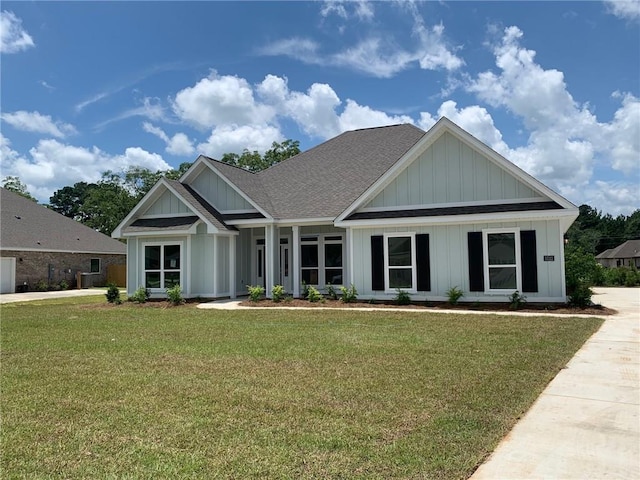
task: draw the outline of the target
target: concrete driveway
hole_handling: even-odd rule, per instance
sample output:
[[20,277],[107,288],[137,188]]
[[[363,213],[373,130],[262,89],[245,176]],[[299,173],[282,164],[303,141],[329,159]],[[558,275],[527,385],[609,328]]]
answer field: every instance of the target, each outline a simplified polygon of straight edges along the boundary
[[619,311],[618,315],[607,318],[600,329],[590,338],[569,363],[552,381],[530,409],[487,460],[472,476],[471,480],[544,479],[640,479],[640,288],[595,288],[594,301]]
[[1,294],[0,297],[0,304],[26,301],[41,300],[61,298],[75,297],[97,295],[104,295],[107,291],[103,289],[76,289],[72,290],[55,291],[39,292],[29,292],[23,293]]

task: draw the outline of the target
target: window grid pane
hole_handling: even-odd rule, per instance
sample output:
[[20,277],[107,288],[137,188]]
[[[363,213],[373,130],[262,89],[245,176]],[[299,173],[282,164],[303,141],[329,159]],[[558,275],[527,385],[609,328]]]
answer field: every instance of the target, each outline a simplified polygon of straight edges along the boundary
[[516,265],[515,240],[515,233],[499,233],[497,234],[488,234],[487,238],[488,246],[488,262],[490,266],[497,265]]
[[411,266],[411,237],[388,237],[388,256],[389,266]]

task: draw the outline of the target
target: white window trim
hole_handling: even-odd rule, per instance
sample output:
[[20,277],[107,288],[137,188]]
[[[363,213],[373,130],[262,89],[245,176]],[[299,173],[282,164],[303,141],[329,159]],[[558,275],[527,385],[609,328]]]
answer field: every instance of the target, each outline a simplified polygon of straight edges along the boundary
[[[510,294],[516,291],[522,292],[522,273],[521,256],[520,231],[520,227],[508,227],[504,228],[482,229],[483,241],[483,259],[484,277],[485,293],[494,294]],[[499,265],[502,267],[516,267],[516,289],[490,289],[488,243],[488,236],[491,234],[499,234],[502,233],[513,233],[515,242],[515,265]]]
[[389,254],[388,239],[394,237],[409,237],[411,241],[411,255],[412,287],[408,289],[401,289],[410,293],[417,293],[417,276],[416,253],[416,239],[415,241],[416,233],[414,232],[395,232],[393,233],[386,233],[383,235],[384,239],[384,264],[385,286],[385,293],[396,293],[397,288],[391,288],[389,274],[390,269],[397,268],[407,269],[409,267],[389,267]]
[[[346,247],[345,242],[345,234],[341,232],[339,233],[311,234],[300,234],[300,278],[302,282],[302,271],[309,270],[318,269],[318,284],[308,284],[323,290],[327,284],[326,279],[326,269],[342,269],[342,285],[332,284],[332,286],[344,286],[346,273],[345,258]],[[342,267],[327,267],[325,260],[325,245],[329,244],[339,244],[342,248]],[[317,245],[318,249],[318,267],[302,267],[302,245]],[[302,238],[316,237],[316,241],[303,241]],[[340,240],[334,239],[326,240],[332,237],[340,237]]]
[[[149,246],[159,246],[163,247],[166,245],[179,245],[180,249],[180,278],[179,283],[183,292],[187,291],[184,281],[184,270],[187,259],[185,255],[184,240],[178,241],[143,242],[141,244],[142,249],[141,256],[141,266],[142,264],[141,272],[140,285],[146,286],[146,274],[147,270],[145,267],[145,249]],[[165,248],[161,248],[161,266],[160,270],[152,269],[148,271],[160,271],[162,283],[163,283],[164,265],[163,253]],[[167,287],[161,287],[159,288],[149,288],[151,293],[164,293]]]

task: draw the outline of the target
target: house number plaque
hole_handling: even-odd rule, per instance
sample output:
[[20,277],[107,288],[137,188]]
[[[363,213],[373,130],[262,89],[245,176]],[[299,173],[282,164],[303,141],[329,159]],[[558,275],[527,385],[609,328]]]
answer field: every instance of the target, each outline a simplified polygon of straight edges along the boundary
[[545,262],[548,261],[553,261],[555,260],[555,256],[553,255],[544,255],[544,257],[543,257]]

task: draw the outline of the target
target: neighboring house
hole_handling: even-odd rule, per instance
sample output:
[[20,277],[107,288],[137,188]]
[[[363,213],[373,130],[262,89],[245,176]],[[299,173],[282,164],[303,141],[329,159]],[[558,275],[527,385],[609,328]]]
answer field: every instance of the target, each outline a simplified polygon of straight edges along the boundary
[[59,284],[63,279],[72,287],[76,286],[76,272],[85,273],[82,286],[104,285],[106,281],[106,272],[109,265],[124,265],[126,261],[126,245],[43,206],[5,189],[0,187],[0,247],[2,287],[1,294],[35,288],[37,283],[43,281],[49,284]]
[[629,240],[612,249],[609,249],[596,256],[597,261],[604,267],[634,266],[640,268],[640,240]]
[[167,287],[180,284],[186,297],[233,297],[247,293],[247,285],[264,285],[268,296],[274,285],[283,285],[287,292],[298,298],[304,283],[323,289],[326,284],[355,286],[361,299],[392,299],[400,289],[409,292],[413,300],[447,300],[446,291],[455,286],[463,290],[466,301],[505,301],[516,289],[533,302],[566,302],[563,235],[578,215],[578,208],[444,117],[427,132],[407,124],[349,131],[258,173],[251,173],[201,155],[179,181],[161,179],[114,231],[113,237],[128,239],[128,293],[143,285],[160,297]]

